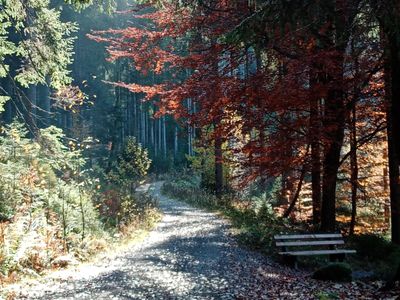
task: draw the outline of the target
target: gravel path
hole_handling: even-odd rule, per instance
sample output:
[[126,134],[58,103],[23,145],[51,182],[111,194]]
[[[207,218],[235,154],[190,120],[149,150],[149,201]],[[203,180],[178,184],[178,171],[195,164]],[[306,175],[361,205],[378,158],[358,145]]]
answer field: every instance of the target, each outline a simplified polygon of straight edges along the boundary
[[17,299],[188,299],[321,299],[321,293],[332,293],[343,299],[395,299],[376,296],[374,287],[366,287],[357,283],[337,284],[312,280],[307,273],[293,270],[273,262],[259,254],[239,247],[230,232],[228,222],[213,214],[168,198],[160,194],[161,183],[155,183],[151,188],[158,200],[165,215],[155,230],[150,233],[143,241],[111,257],[109,256],[92,265],[83,265],[75,269],[69,269],[56,272],[38,282],[31,283],[22,287]]
[[[236,299],[240,294],[244,295],[251,284],[251,278],[256,278],[251,274],[266,260],[262,256],[239,248],[230,234],[228,223],[214,214],[194,208],[182,203],[168,198],[160,194],[161,183],[155,183],[152,188],[153,192],[159,200],[160,206],[164,215],[157,228],[148,235],[143,242],[139,243],[110,259],[106,259],[92,266],[82,266],[74,271],[68,270],[59,272],[48,278],[43,283],[33,286],[19,298],[23,299],[181,299]],[[243,278],[250,282],[244,285]]]

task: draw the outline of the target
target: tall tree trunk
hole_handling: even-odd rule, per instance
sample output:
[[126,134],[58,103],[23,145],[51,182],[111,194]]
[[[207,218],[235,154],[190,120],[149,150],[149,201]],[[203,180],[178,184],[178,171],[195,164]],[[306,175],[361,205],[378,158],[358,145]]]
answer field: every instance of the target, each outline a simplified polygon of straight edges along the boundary
[[215,193],[218,199],[222,199],[223,187],[223,173],[222,152],[222,139],[216,133],[216,136],[214,140],[214,145],[215,165]]
[[27,96],[30,102],[30,111],[32,123],[35,128],[36,128],[36,121],[37,123],[36,117],[37,109],[36,111],[37,101],[37,89],[36,85],[30,85],[28,89]]
[[[188,129],[187,127],[188,137],[188,155],[191,156],[193,155],[193,134],[192,129],[193,129],[191,124],[189,122],[188,124]],[[192,99],[188,98],[190,99],[187,100],[188,112],[190,115],[192,112]]]
[[178,127],[179,126],[175,125],[174,130],[174,158],[176,161],[178,154]]
[[[384,208],[384,216],[385,224],[390,224],[390,195],[388,179],[389,178],[388,169],[387,165],[385,165],[383,169],[383,188],[385,195],[389,195],[389,199],[385,197]],[[384,156],[384,160],[387,161],[388,157],[386,150],[385,151]]]
[[143,146],[146,146],[146,133],[145,116],[145,110],[144,105],[142,102],[140,105],[141,124],[141,144],[142,142]]
[[163,129],[162,133],[163,137],[163,154],[165,160],[167,157],[167,147],[166,130],[166,118],[164,115],[162,118]]
[[285,218],[289,216],[292,212],[298,199],[299,198],[303,183],[307,168],[306,169],[306,164],[305,162],[302,168],[297,186],[296,191],[292,199],[288,208],[285,212],[283,216]]
[[154,125],[155,121],[154,118],[150,118],[150,137],[151,145],[153,148],[154,149],[155,140],[154,135]]
[[[311,160],[311,176],[312,198],[312,213],[313,223],[315,226],[320,224],[321,220],[321,199],[322,195],[321,190],[321,144],[320,137],[321,139],[320,129],[321,125],[320,118],[320,101],[319,97],[315,97],[311,96],[310,105],[310,130]],[[314,73],[315,69],[312,65],[312,72],[310,76],[310,84],[312,89],[314,85],[318,82],[318,75]]]
[[162,143],[162,125],[160,117],[158,120],[158,153],[161,153]]
[[356,106],[354,103],[352,110],[352,114],[350,122],[351,122],[350,126],[351,130],[350,135],[350,144],[351,148],[350,153],[351,181],[351,201],[352,207],[351,214],[350,229],[349,231],[350,235],[353,235],[356,222],[357,208],[357,203],[358,181],[358,176],[359,168],[358,170],[357,149],[357,142],[356,119]]
[[334,232],[336,228],[336,192],[337,176],[340,163],[340,155],[344,137],[344,119],[345,121],[344,106],[341,89],[330,91],[330,94],[326,99],[325,112],[324,132],[327,136],[328,143],[325,146],[325,154],[323,162],[322,198],[321,215],[321,231]]
[[388,124],[387,133],[388,137],[389,167],[390,196],[391,218],[391,235],[393,243],[400,244],[400,190],[399,179],[400,181],[399,172],[399,158],[395,150],[395,141],[393,128],[392,123],[393,121],[391,116],[389,116],[391,113],[390,105],[388,105],[388,118],[387,116]]
[[400,125],[398,121],[398,117],[400,114],[400,48],[396,41],[396,37],[391,37],[390,35],[386,37],[387,44],[385,48],[386,52],[385,59],[385,84],[387,111],[387,124],[388,148],[389,170],[390,194],[391,218],[391,232],[392,242],[400,245],[400,179],[399,175],[400,157]]
[[132,93],[132,96],[131,101],[133,101],[133,134],[136,138],[137,141],[139,141],[138,129],[138,125],[137,108],[137,95],[136,93]]
[[330,42],[327,43],[327,49],[336,51],[335,55],[330,62],[333,65],[324,65],[327,72],[325,80],[328,91],[325,101],[323,127],[325,138],[323,166],[322,189],[321,222],[321,231],[332,232],[336,230],[336,193],[337,177],[340,164],[340,156],[344,138],[345,120],[346,114],[345,109],[343,88],[344,60],[345,52],[350,35],[350,27],[356,14],[346,7],[347,1],[331,0],[323,4],[328,9],[327,20],[327,24],[331,24],[327,32]]
[[51,110],[50,101],[50,88],[46,85],[40,85],[38,89],[39,98],[38,101],[41,111],[40,115],[41,119],[39,123],[38,121],[40,127],[46,127],[50,125],[50,112],[51,114],[50,108]]

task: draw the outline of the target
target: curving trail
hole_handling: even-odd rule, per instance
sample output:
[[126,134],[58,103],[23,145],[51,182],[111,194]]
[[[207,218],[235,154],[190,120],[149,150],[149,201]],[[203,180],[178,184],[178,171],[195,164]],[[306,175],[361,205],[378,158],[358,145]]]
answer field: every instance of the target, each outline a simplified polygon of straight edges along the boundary
[[[164,196],[160,194],[161,183],[156,183],[150,186],[151,191],[158,199],[164,216],[156,228],[141,242],[112,257],[105,258],[94,265],[83,265],[74,270],[63,270],[45,278],[40,282],[25,286],[17,299],[186,299],[315,299],[318,288],[350,291],[344,286],[329,284],[322,285],[307,278],[307,274],[288,269],[269,261],[262,255],[239,247],[230,232],[228,222],[211,213],[187,205]],[[371,299],[364,293],[365,299]]]

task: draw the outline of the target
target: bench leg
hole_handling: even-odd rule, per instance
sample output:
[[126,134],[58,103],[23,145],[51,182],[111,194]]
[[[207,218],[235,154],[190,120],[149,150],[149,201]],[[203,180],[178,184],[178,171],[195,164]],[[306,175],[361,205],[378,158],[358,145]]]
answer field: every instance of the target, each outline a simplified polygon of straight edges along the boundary
[[284,262],[290,266],[295,268],[296,269],[298,268],[297,259],[297,257],[296,256],[288,255],[284,255],[283,258]]

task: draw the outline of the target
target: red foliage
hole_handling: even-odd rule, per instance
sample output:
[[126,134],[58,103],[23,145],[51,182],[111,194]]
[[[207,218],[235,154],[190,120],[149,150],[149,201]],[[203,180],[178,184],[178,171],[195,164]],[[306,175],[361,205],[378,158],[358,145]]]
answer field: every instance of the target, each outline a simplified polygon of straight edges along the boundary
[[[173,1],[162,1],[162,9],[147,8],[131,11],[136,25],[123,29],[95,32],[89,37],[100,42],[106,42],[110,60],[125,58],[132,59],[134,68],[144,74],[154,72],[162,83],[149,86],[136,83],[113,83],[135,92],[145,93],[148,99],[156,99],[159,107],[157,115],[171,114],[198,127],[215,126],[212,138],[218,136],[227,142],[240,159],[238,163],[244,167],[241,175],[244,183],[261,175],[277,175],[289,169],[295,169],[308,161],[309,154],[306,150],[311,138],[310,123],[310,101],[315,98],[326,99],[331,92],[337,90],[344,91],[345,109],[349,110],[353,102],[359,102],[365,113],[363,117],[369,125],[365,127],[365,134],[373,130],[383,117],[380,113],[371,115],[371,111],[381,112],[382,81],[379,73],[381,61],[380,54],[373,45],[374,41],[368,40],[369,47],[358,46],[355,51],[344,51],[329,43],[323,47],[318,47],[317,39],[328,39],[333,24],[326,22],[313,32],[306,26],[297,26],[260,22],[247,33],[256,35],[254,41],[268,41],[261,44],[229,41],[229,37],[255,14],[254,7],[249,6],[249,1],[220,1],[213,1],[212,7],[186,1],[187,6],[180,6]],[[322,123],[330,118],[321,112],[320,123],[325,124],[320,139],[322,145],[328,148],[332,140],[331,134],[335,129],[335,123]],[[353,43],[361,43],[368,38],[363,24],[357,24]],[[310,83],[312,76],[329,79]],[[193,101],[195,109],[188,109],[187,102],[189,98]],[[337,63],[344,60],[344,66]]]

